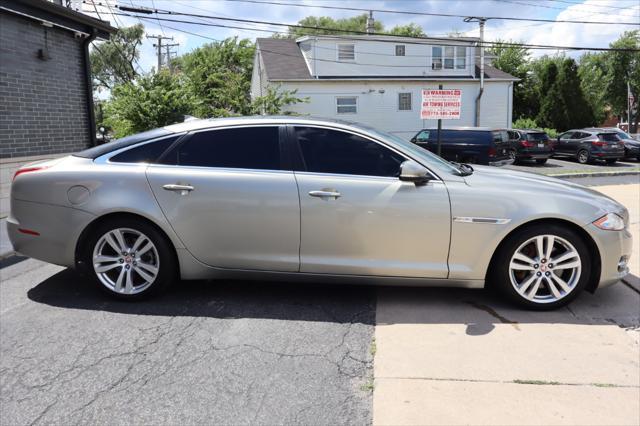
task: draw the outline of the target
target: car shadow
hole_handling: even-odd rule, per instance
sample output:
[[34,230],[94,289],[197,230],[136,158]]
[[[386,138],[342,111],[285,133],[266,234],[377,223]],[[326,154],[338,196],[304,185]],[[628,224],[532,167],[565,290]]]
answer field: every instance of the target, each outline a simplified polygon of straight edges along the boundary
[[118,301],[103,293],[93,284],[68,268],[43,281],[28,291],[28,298],[32,301],[60,308],[94,310],[134,315],[183,316],[225,318],[248,318],[345,323],[361,323],[370,325],[411,324],[466,324],[468,335],[482,335],[491,332],[496,324],[509,324],[515,328],[524,323],[603,325],[615,325],[626,328],[637,328],[640,324],[640,292],[622,283],[596,291],[595,295],[585,292],[568,307],[546,312],[523,310],[507,302],[489,291],[447,288],[383,287],[343,285],[325,285],[302,283],[280,283],[256,281],[180,281],[175,283],[163,295],[147,300],[136,302]]

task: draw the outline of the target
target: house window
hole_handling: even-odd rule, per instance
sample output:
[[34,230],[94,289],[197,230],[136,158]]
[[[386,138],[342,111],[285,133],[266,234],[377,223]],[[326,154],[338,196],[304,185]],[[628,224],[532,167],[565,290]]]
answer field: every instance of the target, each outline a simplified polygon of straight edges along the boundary
[[412,109],[412,94],[409,92],[405,93],[399,93],[398,96],[398,110],[401,111],[411,111]]
[[337,114],[353,114],[357,113],[357,97],[337,97]]
[[465,69],[466,67],[466,47],[462,46],[457,46],[456,49],[456,69]]
[[405,45],[396,45],[395,48],[395,55],[398,56],[405,56]]
[[442,68],[442,47],[437,46],[433,46],[435,47],[432,47],[432,69],[437,70],[441,70]]
[[432,46],[432,70],[440,70],[444,69],[449,70],[457,69],[461,70],[466,68],[466,46]]
[[338,60],[341,61],[351,61],[355,60],[355,45],[353,44],[339,44],[338,47]]

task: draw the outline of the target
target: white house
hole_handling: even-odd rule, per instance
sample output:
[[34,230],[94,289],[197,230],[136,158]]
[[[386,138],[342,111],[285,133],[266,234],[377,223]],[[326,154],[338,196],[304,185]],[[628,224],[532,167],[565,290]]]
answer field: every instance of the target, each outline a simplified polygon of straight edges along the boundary
[[476,38],[421,39],[386,36],[339,36],[324,35],[303,37],[296,40],[288,39],[258,38],[251,89],[252,98],[263,95],[269,85],[286,90],[298,89],[297,96],[308,98],[308,102],[288,106],[285,110],[304,115],[337,118],[368,124],[409,139],[421,128],[437,125],[435,120],[420,120],[421,89],[437,89],[441,83],[444,89],[462,89],[462,107],[460,120],[443,120],[443,126],[473,126],[510,127],[512,120],[512,91],[516,78],[489,65],[485,66],[484,90],[479,102],[479,123],[476,123],[476,101],[480,91],[479,49]]

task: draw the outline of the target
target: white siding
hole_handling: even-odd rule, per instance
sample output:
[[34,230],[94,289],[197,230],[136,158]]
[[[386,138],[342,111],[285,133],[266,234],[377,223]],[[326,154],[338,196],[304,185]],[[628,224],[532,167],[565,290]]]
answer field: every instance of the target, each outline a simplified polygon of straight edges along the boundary
[[[399,76],[473,76],[475,72],[473,56],[474,48],[468,43],[452,41],[447,43],[448,45],[467,46],[466,65],[465,69],[451,69],[431,70],[432,46],[437,44],[406,44],[401,41],[385,42],[374,40],[370,41],[358,39],[350,40],[326,39],[312,39],[304,43],[310,43],[309,51],[302,51],[313,76]],[[338,48],[339,44],[355,44],[355,61],[338,61]],[[395,56],[395,45],[405,45],[405,56]]]
[[[282,84],[281,88],[287,90],[298,89],[297,96],[309,98],[309,102],[289,106],[285,110],[303,115],[343,119],[370,125],[408,139],[423,127],[437,126],[436,120],[420,120],[421,89],[438,89],[438,82],[405,81],[376,81],[368,82],[364,81],[344,82],[326,81],[288,82]],[[510,104],[509,100],[511,88],[510,82],[485,82],[485,92],[482,99],[480,126],[510,127]],[[462,89],[462,108],[460,120],[443,120],[443,127],[452,126],[473,126],[475,118],[475,102],[479,89],[479,83],[476,81],[444,82],[443,87],[447,89]],[[336,97],[357,96],[357,114],[337,114],[336,109]],[[398,111],[398,96],[400,92],[412,92],[412,111]]]

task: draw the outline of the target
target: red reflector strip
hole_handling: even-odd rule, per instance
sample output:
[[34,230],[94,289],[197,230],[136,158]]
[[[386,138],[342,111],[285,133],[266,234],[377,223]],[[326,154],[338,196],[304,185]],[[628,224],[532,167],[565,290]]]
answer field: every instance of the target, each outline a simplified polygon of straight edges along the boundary
[[13,179],[14,181],[18,175],[25,173],[32,172],[45,169],[48,167],[41,166],[39,167],[35,166],[37,167],[30,167],[18,169],[15,173],[13,177]]
[[36,231],[28,229],[20,228],[19,227],[18,231],[24,234],[32,235],[36,236],[40,236],[40,233]]

